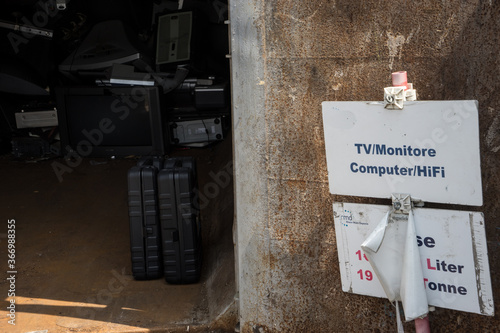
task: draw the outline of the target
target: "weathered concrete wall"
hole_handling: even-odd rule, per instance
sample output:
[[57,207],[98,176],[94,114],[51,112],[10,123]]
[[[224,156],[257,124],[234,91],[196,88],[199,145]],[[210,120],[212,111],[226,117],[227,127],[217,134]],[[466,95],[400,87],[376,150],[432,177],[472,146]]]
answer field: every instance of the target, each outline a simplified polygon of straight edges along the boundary
[[[342,332],[347,331],[395,331],[395,312],[387,300],[342,293],[331,205],[334,199],[329,193],[320,102],[328,100],[382,100],[382,88],[390,84],[390,73],[397,70],[407,70],[421,100],[475,99],[479,101],[484,204],[491,275],[497,314],[500,300],[500,201],[500,95],[496,92],[500,70],[500,3],[496,1],[426,1],[278,0],[230,0],[231,22],[234,121],[235,181],[241,326],[243,332],[276,331]],[[432,331],[452,332],[495,331],[500,327],[500,316],[488,317],[437,308],[430,316]],[[414,324],[408,323],[404,328],[412,332]]]

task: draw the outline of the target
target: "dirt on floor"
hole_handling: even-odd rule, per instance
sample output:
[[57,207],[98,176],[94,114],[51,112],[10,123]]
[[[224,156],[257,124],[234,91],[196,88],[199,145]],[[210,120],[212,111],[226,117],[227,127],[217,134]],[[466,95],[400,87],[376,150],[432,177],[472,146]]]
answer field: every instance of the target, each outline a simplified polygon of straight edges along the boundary
[[[127,191],[127,172],[136,162],[137,158],[85,158],[79,164],[59,158],[44,160],[16,160],[10,155],[0,156],[0,296],[0,332],[116,332],[233,331],[236,324],[234,261],[232,234],[233,211],[232,172],[232,155],[230,138],[222,142],[203,148],[174,150],[171,155],[195,156],[197,160],[204,257],[201,281],[197,284],[171,285],[160,279],[148,281],[134,281],[131,272]],[[13,233],[8,230],[15,230],[15,247],[11,247],[11,257],[16,260],[8,263],[9,239]]]

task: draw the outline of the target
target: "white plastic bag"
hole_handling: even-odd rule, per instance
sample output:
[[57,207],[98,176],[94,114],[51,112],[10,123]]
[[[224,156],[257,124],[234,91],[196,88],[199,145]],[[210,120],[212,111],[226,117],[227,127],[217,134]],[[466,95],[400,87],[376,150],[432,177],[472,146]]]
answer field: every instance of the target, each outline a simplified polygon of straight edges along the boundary
[[424,283],[421,262],[417,242],[413,214],[411,209],[407,219],[402,218],[403,214],[393,214],[393,211],[388,212],[361,246],[380,282],[390,302],[402,301],[406,322],[426,315],[428,311],[428,306]]

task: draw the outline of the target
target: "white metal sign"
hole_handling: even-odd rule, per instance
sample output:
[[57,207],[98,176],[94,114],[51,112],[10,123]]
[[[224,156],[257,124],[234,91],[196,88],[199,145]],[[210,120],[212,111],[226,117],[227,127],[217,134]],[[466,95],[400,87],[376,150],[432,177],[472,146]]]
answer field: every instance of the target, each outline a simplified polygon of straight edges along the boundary
[[[472,212],[418,208],[413,211],[426,292],[429,305],[451,309],[494,316],[494,308],[488,260],[483,214],[479,212]],[[389,210],[389,206],[342,203],[333,203],[334,217],[343,291],[378,297],[386,297],[383,289],[361,249],[361,245]],[[400,223],[401,239],[406,233],[406,221]]]
[[381,102],[323,102],[323,120],[330,189],[332,194],[385,198],[390,198],[392,193],[409,193],[414,198],[430,202],[449,203],[482,206],[482,196],[479,141],[478,113],[476,101],[420,101],[406,103],[403,110],[386,110]]

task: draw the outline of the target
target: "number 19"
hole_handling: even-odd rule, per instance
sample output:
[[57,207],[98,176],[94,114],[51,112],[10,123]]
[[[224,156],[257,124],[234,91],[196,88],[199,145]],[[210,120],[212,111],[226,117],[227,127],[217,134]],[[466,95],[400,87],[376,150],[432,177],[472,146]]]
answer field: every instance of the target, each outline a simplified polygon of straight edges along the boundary
[[371,271],[367,270],[363,271],[361,268],[360,270],[356,272],[360,275],[361,280],[363,280],[364,278],[368,281],[371,281],[373,279],[373,275]]

